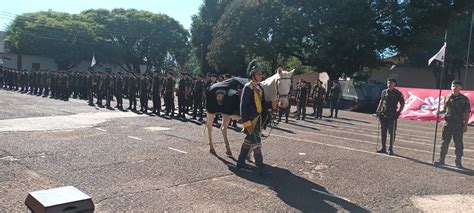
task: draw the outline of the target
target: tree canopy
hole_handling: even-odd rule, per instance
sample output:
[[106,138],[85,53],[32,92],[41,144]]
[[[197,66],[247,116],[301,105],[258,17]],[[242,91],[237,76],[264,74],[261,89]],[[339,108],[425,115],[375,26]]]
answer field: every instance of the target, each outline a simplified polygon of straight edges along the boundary
[[76,15],[56,12],[42,12],[26,14],[17,17],[9,27],[7,31],[7,39],[15,52],[48,56],[54,58],[60,69],[71,69],[83,60],[90,60],[94,51],[97,62],[117,64],[127,71],[139,71],[139,64],[147,64],[147,71],[154,67],[160,69],[165,69],[187,61],[189,50],[189,34],[180,23],[166,15],[131,9],[121,9],[107,10],[99,9],[97,10],[88,10]]

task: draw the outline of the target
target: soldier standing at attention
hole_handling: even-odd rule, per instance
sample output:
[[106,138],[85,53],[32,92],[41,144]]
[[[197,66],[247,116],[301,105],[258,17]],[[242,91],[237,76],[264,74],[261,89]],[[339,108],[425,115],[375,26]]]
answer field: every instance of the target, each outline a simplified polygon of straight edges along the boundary
[[[386,153],[386,145],[387,129],[391,137],[390,138],[389,155],[393,155],[393,144],[395,139],[396,133],[396,124],[400,114],[403,110],[405,102],[403,96],[401,92],[395,88],[397,81],[393,78],[389,78],[387,81],[387,86],[388,88],[382,91],[381,98],[378,106],[376,112],[379,118],[381,127],[381,135],[382,147],[376,152],[381,153]],[[401,107],[397,110],[398,103]]]
[[[342,96],[342,92],[341,87],[338,81],[336,79],[333,83],[329,93],[330,105],[330,116],[328,117],[332,118],[333,116],[333,114],[335,118],[337,118],[340,100]],[[332,113],[334,113],[335,110],[335,114]]]
[[155,70],[152,82],[152,93],[153,109],[153,113],[160,115],[161,109],[161,94],[162,84],[160,75],[158,70]]
[[93,98],[94,96],[94,89],[96,85],[95,84],[95,78],[92,74],[91,72],[87,72],[86,78],[87,80],[88,98],[88,102],[89,106],[94,106]]
[[182,72],[180,75],[180,79],[178,85],[178,90],[177,94],[178,98],[178,104],[179,112],[178,117],[181,118],[185,119],[186,118],[185,116],[187,95],[189,92],[188,81],[186,77],[187,75],[187,73]]
[[113,98],[114,92],[114,84],[113,77],[111,73],[111,71],[107,71],[106,76],[104,82],[105,87],[106,103],[106,108],[108,109],[112,109],[110,104]]
[[467,132],[468,122],[470,115],[471,111],[469,99],[464,95],[460,93],[463,85],[460,80],[453,80],[451,86],[452,93],[445,97],[444,102],[444,107],[441,108],[440,113],[445,113],[445,120],[442,131],[442,138],[443,142],[441,148],[439,160],[434,164],[440,166],[445,165],[445,157],[448,151],[449,145],[452,137],[455,145],[455,151],[456,159],[455,161],[456,167],[462,169],[463,167],[461,161],[463,154],[463,133]]
[[137,89],[137,81],[134,73],[130,71],[130,75],[128,81],[128,93],[129,105],[128,109],[131,110],[136,111],[137,99],[136,101]]
[[203,99],[205,92],[205,87],[202,74],[197,74],[196,77],[196,81],[193,88],[192,92],[193,98],[193,115],[192,119],[196,119],[197,114],[197,110],[199,110],[199,117],[200,115],[199,121],[202,122],[203,122]]
[[295,120],[300,120],[300,116],[302,113],[302,120],[305,120],[306,112],[306,106],[309,99],[310,89],[310,84],[307,82],[303,80],[301,83],[299,93],[298,100],[297,115],[297,119]]
[[166,78],[164,81],[164,99],[166,111],[166,115],[169,116],[171,112],[171,117],[174,117],[174,96],[175,86],[175,82],[173,78],[173,74],[175,74],[171,71],[168,71],[167,74]]
[[116,109],[117,107],[119,110],[123,110],[123,97],[124,85],[124,81],[122,73],[118,73],[116,77],[115,78],[115,89],[114,87],[115,94],[117,101]]
[[313,104],[313,109],[314,115],[316,119],[322,119],[323,107],[326,91],[324,87],[322,86],[322,82],[318,80],[317,80],[315,85],[314,86],[312,94]]
[[143,113],[147,113],[148,111],[148,95],[150,88],[149,79],[147,75],[148,74],[142,74],[142,76],[140,78],[140,102],[141,110]]

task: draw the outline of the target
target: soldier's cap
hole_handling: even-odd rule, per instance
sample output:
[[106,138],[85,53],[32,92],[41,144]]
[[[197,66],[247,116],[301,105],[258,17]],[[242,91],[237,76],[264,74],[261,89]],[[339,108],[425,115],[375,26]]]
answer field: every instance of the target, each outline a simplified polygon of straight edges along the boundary
[[185,76],[189,74],[186,72],[181,72],[180,74],[184,75]]
[[395,82],[393,83],[397,84],[397,80],[394,78],[387,78],[387,82]]
[[196,76],[203,77],[203,75],[199,73],[197,74],[196,75]]
[[459,80],[453,80],[451,84],[454,85],[458,85],[463,86],[462,82]]
[[213,73],[212,72],[210,76],[213,77],[217,77],[217,74]]

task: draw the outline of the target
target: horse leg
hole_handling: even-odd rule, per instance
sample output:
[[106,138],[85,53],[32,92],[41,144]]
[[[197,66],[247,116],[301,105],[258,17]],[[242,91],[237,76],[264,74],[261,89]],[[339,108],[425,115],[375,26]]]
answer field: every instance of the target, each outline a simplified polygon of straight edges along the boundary
[[212,139],[212,129],[213,127],[212,122],[215,116],[215,114],[211,113],[207,113],[206,118],[206,126],[208,133],[208,140],[210,148],[210,153],[215,154],[216,154],[215,150],[213,146]]
[[230,120],[230,116],[228,115],[222,114],[223,121],[222,124],[221,129],[225,144],[226,149],[226,153],[228,156],[232,156],[231,148],[230,147],[227,136],[227,130]]

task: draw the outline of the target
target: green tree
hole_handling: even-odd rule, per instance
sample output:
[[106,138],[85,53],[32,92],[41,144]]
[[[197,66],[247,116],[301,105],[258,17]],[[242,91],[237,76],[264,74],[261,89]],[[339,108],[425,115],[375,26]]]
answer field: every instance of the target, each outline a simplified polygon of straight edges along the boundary
[[85,20],[81,16],[64,13],[54,12],[38,12],[25,14],[21,16],[17,16],[11,25],[7,28],[6,37],[14,53],[24,54],[39,55],[53,58],[58,65],[58,69],[64,70],[68,70],[74,67],[83,60],[90,59],[92,48],[96,39],[94,31],[98,26]]
[[191,44],[195,49],[194,53],[199,61],[200,65],[200,69],[203,74],[207,74],[209,72],[217,72],[214,68],[210,66],[207,59],[208,49],[210,44],[213,39],[212,31],[214,27],[217,23],[221,16],[229,0],[204,0],[199,10],[198,14],[192,16],[191,33]]
[[[169,69],[170,66],[186,62],[189,50],[188,39],[189,35],[187,31],[175,20],[166,15],[130,9],[115,9],[111,11],[103,10],[90,10],[82,12],[81,14],[100,26],[100,33],[96,33],[100,42],[98,46],[99,52],[98,56],[104,58],[104,61],[120,65],[124,70],[131,71],[139,71],[139,64],[147,64],[146,72],[153,67],[160,69]],[[112,54],[110,50],[114,50]]]
[[[426,67],[428,59],[434,55],[443,44],[445,32],[447,31],[447,46],[445,64],[447,71],[443,77],[444,81],[441,86],[446,87],[453,78],[460,78],[460,70],[463,68],[466,61],[468,38],[471,16],[471,12],[474,8],[474,2],[467,0],[455,0],[451,1],[439,0],[408,1],[401,3],[387,3],[385,0],[376,1],[378,4],[377,10],[384,25],[384,31],[386,32],[393,49],[399,56],[404,58],[410,64],[419,67]],[[432,70],[436,80],[438,85],[441,69],[437,68],[434,64],[430,69]]]

